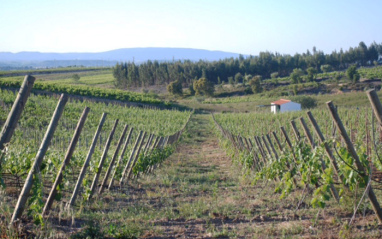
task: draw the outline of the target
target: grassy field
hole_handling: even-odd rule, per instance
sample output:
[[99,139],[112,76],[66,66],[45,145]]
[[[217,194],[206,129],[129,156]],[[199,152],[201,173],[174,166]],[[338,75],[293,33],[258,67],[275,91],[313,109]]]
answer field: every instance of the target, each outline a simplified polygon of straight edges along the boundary
[[[75,72],[61,73],[41,74],[32,74],[36,79],[37,81],[48,82],[52,81],[59,84],[76,84],[87,85],[96,87],[115,88],[113,83],[114,79],[112,75],[110,68],[109,70],[85,71]],[[0,77],[0,79],[21,80],[25,77],[23,76],[11,76],[7,77]],[[77,81],[72,78],[74,74],[76,74],[81,78]]]
[[[261,112],[263,113],[270,112],[270,103],[281,98],[293,100],[293,97],[273,97],[254,95],[250,95],[246,96],[239,96],[224,98],[193,97],[191,98],[177,99],[175,100],[181,105],[185,105],[191,108],[210,111],[213,112]],[[325,102],[332,100],[335,105],[342,107],[358,107],[369,106],[370,104],[365,92],[348,92],[350,93],[331,94],[309,95],[317,101],[317,108],[326,108]],[[377,92],[379,97],[382,97],[382,91]],[[265,107],[259,107],[263,105],[269,105]]]

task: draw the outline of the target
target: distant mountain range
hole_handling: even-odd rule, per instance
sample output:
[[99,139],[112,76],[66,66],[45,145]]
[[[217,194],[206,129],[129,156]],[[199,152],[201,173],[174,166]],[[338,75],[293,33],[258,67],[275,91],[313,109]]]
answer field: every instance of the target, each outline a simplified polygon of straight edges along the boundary
[[9,67],[47,67],[70,66],[76,65],[91,66],[110,66],[114,65],[118,62],[134,62],[138,64],[150,60],[166,61],[179,60],[183,60],[200,61],[198,60],[214,61],[226,58],[239,57],[239,53],[234,53],[219,51],[213,51],[197,49],[179,48],[123,48],[104,52],[94,53],[52,53],[30,52],[22,52],[16,53],[4,52],[0,52],[0,68]]

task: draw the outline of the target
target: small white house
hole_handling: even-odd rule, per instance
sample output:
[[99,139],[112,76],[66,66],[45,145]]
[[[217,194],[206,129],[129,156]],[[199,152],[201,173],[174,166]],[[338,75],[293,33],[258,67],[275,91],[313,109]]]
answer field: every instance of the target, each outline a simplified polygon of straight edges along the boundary
[[271,102],[271,112],[273,112],[275,114],[279,112],[296,111],[302,110],[301,109],[301,104],[294,102],[290,101],[292,100],[281,99],[273,102]]

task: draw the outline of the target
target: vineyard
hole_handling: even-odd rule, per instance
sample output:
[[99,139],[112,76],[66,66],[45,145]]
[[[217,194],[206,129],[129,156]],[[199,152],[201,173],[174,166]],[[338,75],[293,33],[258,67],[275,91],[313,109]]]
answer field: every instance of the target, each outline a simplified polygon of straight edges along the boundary
[[[143,93],[129,92],[117,89],[108,89],[92,87],[87,85],[76,85],[64,83],[59,83],[52,81],[39,81],[34,84],[34,90],[38,90],[55,93],[64,93],[74,95],[90,97],[110,99],[111,100],[116,100],[133,102],[163,105],[165,104],[160,100]],[[19,88],[23,81],[20,79],[4,78],[0,80],[0,88]]]
[[[325,209],[330,200],[342,205],[347,205],[352,202],[354,214],[347,223],[349,227],[360,212],[373,211],[380,224],[382,220],[382,211],[379,204],[382,186],[381,178],[382,174],[381,147],[382,135],[381,122],[381,104],[375,91],[371,90],[367,93],[375,113],[373,113],[371,107],[336,108],[331,101],[327,102],[327,109],[319,109],[306,112],[296,112],[274,115],[264,113],[230,114],[217,114],[213,116],[215,123],[221,134],[222,144],[232,158],[236,159],[243,167],[245,171],[255,171],[254,183],[265,180],[275,181],[274,192],[280,194],[280,199],[286,198],[297,189],[303,189],[299,201],[295,206],[296,210],[309,199],[308,203],[311,207]],[[368,199],[371,204],[365,205],[364,201]]]
[[[0,238],[69,238],[172,238],[181,237],[192,238],[203,237],[207,238],[290,237],[380,237],[382,184],[382,107],[375,90],[351,94],[358,99],[347,99],[336,105],[336,99],[309,111],[270,114],[265,107],[246,113],[212,113],[205,111],[184,111],[161,109],[152,106],[134,107],[112,102],[103,103],[69,97],[65,94],[34,94],[31,90],[36,84],[33,77],[27,76],[18,91],[0,90],[1,159],[0,164]],[[357,106],[346,106],[353,100],[363,103]],[[267,104],[268,99],[257,99]]]
[[[15,208],[12,217],[1,223],[17,228],[21,221],[31,220],[40,225],[44,225],[44,215],[52,216],[58,213],[60,203],[64,202],[67,208],[73,208],[86,202],[90,202],[94,196],[100,197],[105,190],[126,190],[126,182],[152,172],[174,151],[176,143],[184,130],[192,112],[185,111],[132,108],[115,105],[72,100],[63,93],[59,98],[37,95],[28,96],[35,79],[27,76],[18,94],[11,91],[0,90],[0,124],[4,127],[1,136],[1,145],[0,178],[1,186],[7,194],[1,199],[7,203],[7,208]],[[27,236],[18,230],[12,236]],[[2,227],[0,237],[7,236]],[[23,217],[24,207],[27,217]],[[5,215],[6,211],[0,213]]]
[[27,74],[34,74],[32,75],[45,74],[61,73],[72,72],[77,72],[98,71],[104,71],[109,69],[110,68],[98,67],[68,67],[64,68],[56,68],[44,69],[32,70],[33,69],[26,70],[12,70],[0,71],[0,75],[1,77],[6,76],[23,76]]

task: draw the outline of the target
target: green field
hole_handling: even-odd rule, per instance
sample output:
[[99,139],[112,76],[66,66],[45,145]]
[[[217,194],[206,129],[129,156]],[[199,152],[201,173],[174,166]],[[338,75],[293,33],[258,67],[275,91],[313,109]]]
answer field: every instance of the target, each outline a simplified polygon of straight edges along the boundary
[[[35,73],[37,74],[31,74],[36,78],[36,82],[51,84],[70,85],[80,85],[93,87],[100,88],[115,88],[113,83],[114,79],[112,75],[110,68],[109,70],[104,70],[90,71],[92,70],[84,71],[71,71],[67,73],[57,73],[53,72],[48,74],[39,74],[40,72]],[[21,81],[25,78],[23,75],[19,76],[2,76],[2,78],[0,74],[0,80],[9,81]],[[79,76],[79,80],[72,79],[74,74]]]

